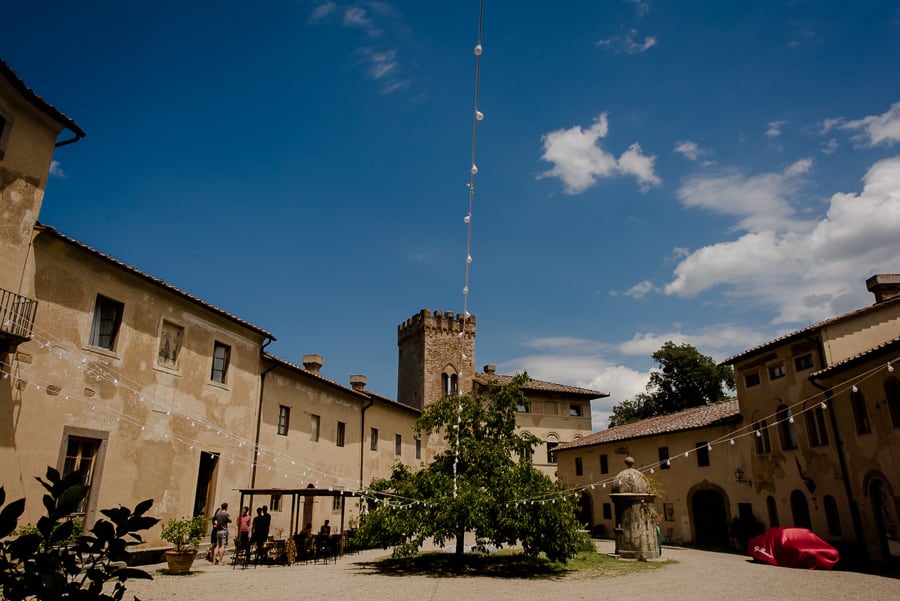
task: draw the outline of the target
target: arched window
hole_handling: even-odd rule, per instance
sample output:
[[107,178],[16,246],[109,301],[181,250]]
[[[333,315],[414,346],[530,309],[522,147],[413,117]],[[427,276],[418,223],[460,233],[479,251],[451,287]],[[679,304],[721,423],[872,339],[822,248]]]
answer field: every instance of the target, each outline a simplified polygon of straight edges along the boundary
[[821,406],[817,406],[811,410],[807,409],[804,414],[807,434],[810,446],[827,446],[829,442],[824,411]]
[[829,535],[840,536],[842,533],[839,515],[835,499],[830,495],[825,495],[823,501]]
[[871,432],[871,427],[866,406],[864,397],[860,391],[852,392],[850,399],[856,427],[857,434],[865,434]]
[[771,452],[771,445],[766,421],[765,419],[754,422],[753,426],[755,431],[755,445],[757,454],[767,454]]
[[458,376],[454,373],[441,373],[441,382],[442,396],[448,396],[458,394]]
[[775,498],[773,496],[769,495],[766,500],[767,512],[768,513],[769,525],[771,527],[775,527],[780,525]]
[[801,491],[795,489],[790,496],[790,500],[793,522],[794,527],[806,528],[811,530],[812,528],[807,499]]
[[900,383],[896,377],[890,376],[885,380],[884,387],[885,398],[891,415],[892,424],[894,428],[900,428]]
[[781,446],[783,450],[796,449],[798,445],[796,431],[794,427],[794,419],[791,410],[784,403],[778,406],[776,415],[778,423]]

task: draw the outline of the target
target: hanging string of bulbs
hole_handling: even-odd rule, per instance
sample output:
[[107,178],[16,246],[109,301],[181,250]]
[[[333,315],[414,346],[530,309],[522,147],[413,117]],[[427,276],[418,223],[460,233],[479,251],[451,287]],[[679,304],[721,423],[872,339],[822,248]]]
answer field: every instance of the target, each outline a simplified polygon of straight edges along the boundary
[[[471,156],[469,175],[469,180],[467,184],[468,210],[464,218],[467,234],[466,243],[465,280],[463,290],[463,319],[460,325],[460,330],[457,335],[461,342],[459,354],[461,367],[458,378],[462,378],[468,357],[465,352],[466,348],[464,343],[467,325],[471,315],[469,311],[469,288],[472,259],[472,227],[475,190],[475,178],[478,173],[478,168],[476,163],[477,133],[479,122],[483,120],[484,116],[479,107],[481,59],[483,51],[482,41],[484,1],[480,0],[479,5],[478,30],[476,44],[472,50],[475,57],[475,76]],[[462,422],[462,403],[457,406],[457,421],[455,425],[453,475],[453,499],[458,496],[458,464],[460,453],[459,448],[460,442],[459,438]]]

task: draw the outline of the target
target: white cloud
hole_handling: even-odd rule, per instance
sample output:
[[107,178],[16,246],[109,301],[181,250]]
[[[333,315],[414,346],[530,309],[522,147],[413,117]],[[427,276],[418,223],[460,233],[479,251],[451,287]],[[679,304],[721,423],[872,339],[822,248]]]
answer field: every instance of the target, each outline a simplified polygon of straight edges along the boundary
[[334,12],[337,7],[337,4],[333,2],[328,2],[315,7],[311,12],[307,20],[307,23],[312,24],[317,24],[321,22]]
[[633,298],[639,299],[644,297],[650,292],[654,290],[654,286],[650,280],[645,280],[633,286],[624,292],[624,296],[629,296]]
[[697,161],[700,156],[707,154],[707,151],[698,146],[695,142],[687,140],[676,142],[674,150],[692,161]]
[[768,123],[767,128],[765,135],[770,138],[778,137],[782,134],[781,128],[788,122],[784,121],[773,121]]
[[835,138],[830,138],[827,142],[823,144],[822,149],[823,154],[829,155],[834,153],[837,151],[839,144]]
[[750,231],[762,231],[798,227],[798,222],[793,219],[794,210],[788,200],[795,192],[799,186],[797,169],[803,169],[803,161],[793,164],[785,173],[765,173],[749,177],[736,170],[725,170],[710,176],[693,176],[686,179],[676,193],[684,206],[704,209],[741,218],[737,227]]
[[52,160],[50,166],[49,172],[51,176],[62,178],[66,178],[66,176],[60,165],[59,161]]
[[[723,287],[726,295],[746,299],[776,308],[773,323],[800,323],[818,320],[872,302],[862,282],[873,273],[896,272],[900,247],[900,156],[874,163],[865,176],[861,193],[839,193],[832,196],[827,212],[821,219],[789,222],[789,228],[773,220],[745,219],[740,226],[750,231],[735,240],[702,247],[681,261],[675,269],[674,278],[665,288],[665,293],[689,298],[717,286]],[[754,178],[738,179],[732,189],[720,185],[725,195],[733,196],[740,191],[752,192],[745,184],[755,180],[768,189],[768,209],[785,213],[786,199],[792,192],[773,173]],[[716,210],[722,208],[722,202],[695,192],[706,187],[703,182],[691,182],[678,195],[691,199],[692,205]],[[719,211],[740,215],[738,210]]]
[[375,37],[381,34],[381,29],[377,26],[373,20],[368,14],[366,10],[357,6],[353,6],[346,9],[341,23],[346,27],[361,29],[371,37]]
[[872,146],[884,143],[890,145],[900,140],[900,102],[895,102],[888,111],[880,115],[867,116],[861,119],[841,123],[840,119],[826,121],[833,126],[838,122],[841,129],[860,132],[858,137],[865,145]]
[[785,174],[788,177],[796,176],[808,173],[811,171],[813,164],[813,159],[809,158],[805,158],[797,161],[791,165],[786,169]]
[[626,33],[603,40],[596,41],[597,46],[607,48],[617,53],[622,54],[622,53],[632,55],[644,52],[655,46],[657,42],[656,36],[645,36],[643,41],[635,39],[638,34],[637,29],[631,29]]
[[544,150],[542,160],[552,163],[554,167],[538,177],[556,177],[563,181],[566,194],[579,194],[595,184],[598,178],[607,178],[622,174],[635,176],[640,184],[642,190],[662,182],[654,170],[655,157],[644,155],[639,144],[635,143],[617,159],[597,143],[608,134],[608,119],[606,113],[602,113],[594,121],[590,128],[585,129],[577,125],[567,129],[562,129],[543,134],[542,139]]

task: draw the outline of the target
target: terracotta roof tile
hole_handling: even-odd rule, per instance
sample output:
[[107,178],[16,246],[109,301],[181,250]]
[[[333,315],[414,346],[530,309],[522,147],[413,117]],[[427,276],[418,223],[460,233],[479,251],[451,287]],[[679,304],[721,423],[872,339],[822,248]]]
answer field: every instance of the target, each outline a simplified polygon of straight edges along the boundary
[[559,445],[559,450],[591,446],[610,442],[621,441],[675,432],[691,430],[728,422],[737,419],[740,415],[739,401],[736,398],[702,406],[614,427]]
[[[608,397],[609,393],[549,382],[529,378],[528,382],[522,389],[528,391],[555,392],[564,394],[592,398],[590,399]],[[509,384],[513,380],[514,376],[494,374],[490,374],[479,372],[473,376],[474,381],[482,385],[487,385],[493,382],[501,386]]]
[[0,57],[0,74],[4,75],[9,82],[27,99],[35,106],[45,113],[52,117],[71,131],[76,134],[77,138],[85,137],[85,133],[74,121],[45,100],[24,83],[24,82],[4,60]]

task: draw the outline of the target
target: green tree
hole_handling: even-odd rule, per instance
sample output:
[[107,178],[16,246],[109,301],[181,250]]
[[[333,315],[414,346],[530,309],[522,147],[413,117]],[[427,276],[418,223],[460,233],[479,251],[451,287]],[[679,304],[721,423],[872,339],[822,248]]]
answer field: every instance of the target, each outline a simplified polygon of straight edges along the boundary
[[444,438],[445,450],[435,455],[431,463],[416,472],[399,463],[394,466],[391,478],[374,481],[370,488],[381,501],[361,524],[359,535],[365,544],[385,547],[394,546],[394,556],[407,556],[416,553],[426,539],[433,538],[438,545],[455,538],[457,563],[462,566],[465,532],[474,532],[477,546],[522,544],[525,555],[535,556],[543,552],[551,561],[565,561],[576,553],[585,542],[575,515],[575,500],[563,487],[535,469],[528,459],[539,440],[533,435],[516,433],[516,407],[530,404],[521,389],[528,375],[519,375],[507,386],[490,388],[487,397],[448,396],[427,407],[417,422],[416,431],[422,436],[437,434]]
[[[80,484],[82,475],[76,471],[62,478],[56,469],[47,467],[46,480],[37,478],[47,492],[42,498],[46,513],[33,528],[24,529],[21,534],[12,536],[25,507],[25,499],[19,499],[5,505],[5,490],[0,486],[0,539],[5,539],[0,542],[0,599],[11,601],[38,600],[122,600],[125,590],[124,581],[135,578],[152,578],[147,572],[125,566],[128,547],[143,541],[137,532],[154,526],[159,519],[144,515],[152,505],[152,500],[142,501],[133,510],[123,507],[100,510],[106,519],[98,519],[89,531],[77,536],[73,534],[76,522],[70,517],[87,494],[87,488]],[[114,580],[116,585],[110,590],[105,583]]]
[[645,393],[639,393],[633,399],[624,401],[614,406],[609,422],[611,427],[724,400],[734,388],[734,374],[730,366],[716,364],[712,358],[702,354],[690,344],[677,345],[668,340],[652,357],[660,369],[652,372]]

